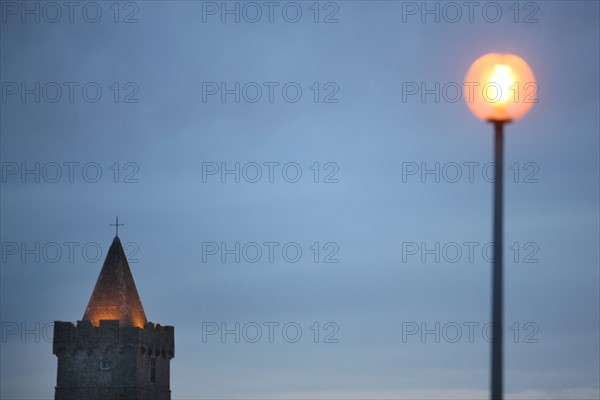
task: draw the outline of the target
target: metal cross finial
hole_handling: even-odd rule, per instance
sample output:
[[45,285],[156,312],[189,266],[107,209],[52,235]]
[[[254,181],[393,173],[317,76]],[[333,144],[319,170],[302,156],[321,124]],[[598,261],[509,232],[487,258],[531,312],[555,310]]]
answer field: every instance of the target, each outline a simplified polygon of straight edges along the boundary
[[110,224],[110,226],[115,226],[116,228],[116,235],[118,238],[118,227],[120,226],[124,226],[124,224],[119,224],[118,219],[118,215],[116,218],[116,223],[114,224]]

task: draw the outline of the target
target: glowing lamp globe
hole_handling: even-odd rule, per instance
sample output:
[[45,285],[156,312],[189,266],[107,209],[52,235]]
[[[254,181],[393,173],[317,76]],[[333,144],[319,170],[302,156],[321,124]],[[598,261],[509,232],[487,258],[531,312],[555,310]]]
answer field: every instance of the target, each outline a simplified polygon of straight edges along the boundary
[[471,66],[466,75],[464,86],[464,97],[471,111],[480,119],[492,122],[512,122],[525,116],[537,100],[537,85],[534,74],[529,66],[522,58],[511,54],[489,53],[476,60]]

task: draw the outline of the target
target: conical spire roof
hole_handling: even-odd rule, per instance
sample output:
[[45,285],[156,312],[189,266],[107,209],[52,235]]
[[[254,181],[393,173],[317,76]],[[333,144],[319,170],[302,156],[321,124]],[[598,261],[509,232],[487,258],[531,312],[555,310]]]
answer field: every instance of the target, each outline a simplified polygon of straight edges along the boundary
[[113,241],[108,252],[82,320],[91,320],[93,325],[99,325],[100,320],[119,320],[119,326],[134,326],[142,328],[147,321],[143,307],[120,240],[117,235]]

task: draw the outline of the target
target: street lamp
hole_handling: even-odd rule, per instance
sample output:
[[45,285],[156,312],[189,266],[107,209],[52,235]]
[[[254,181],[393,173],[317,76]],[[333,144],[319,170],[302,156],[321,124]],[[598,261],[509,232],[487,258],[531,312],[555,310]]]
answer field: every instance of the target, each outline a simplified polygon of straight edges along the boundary
[[494,200],[493,238],[494,246],[492,284],[492,326],[496,333],[492,342],[491,361],[491,400],[499,400],[503,399],[503,352],[502,348],[503,318],[503,268],[502,264],[503,230],[503,137],[504,125],[522,118],[537,101],[537,86],[534,75],[527,63],[517,55],[489,53],[476,60],[471,66],[465,78],[465,98],[470,109],[477,117],[494,125],[495,133],[495,163],[497,174],[494,185]]

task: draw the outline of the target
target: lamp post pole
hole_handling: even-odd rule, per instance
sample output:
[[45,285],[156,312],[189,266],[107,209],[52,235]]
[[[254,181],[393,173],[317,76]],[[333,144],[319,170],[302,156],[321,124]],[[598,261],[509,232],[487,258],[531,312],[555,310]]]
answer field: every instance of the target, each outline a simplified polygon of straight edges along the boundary
[[497,175],[495,181],[493,207],[494,205],[493,237],[494,247],[492,281],[492,324],[494,335],[492,342],[491,363],[491,400],[503,400],[503,394],[503,277],[503,179],[504,169],[503,165],[504,151],[504,125],[506,121],[492,121],[495,129],[495,163]]
[[[537,99],[526,99],[523,89],[529,86],[537,87],[535,76],[527,63],[521,58],[513,54],[489,53],[478,58],[470,67],[465,78],[465,90],[469,90],[473,83],[478,83],[485,89],[481,90],[469,91],[472,95],[468,96],[467,104],[475,116],[494,125],[494,156],[497,175],[494,183],[493,214],[493,247],[492,276],[492,327],[494,332],[491,349],[491,400],[503,400],[503,256],[503,206],[504,154],[504,126],[521,118],[529,111]],[[493,100],[489,98],[487,88],[492,86],[496,89],[496,96]]]

